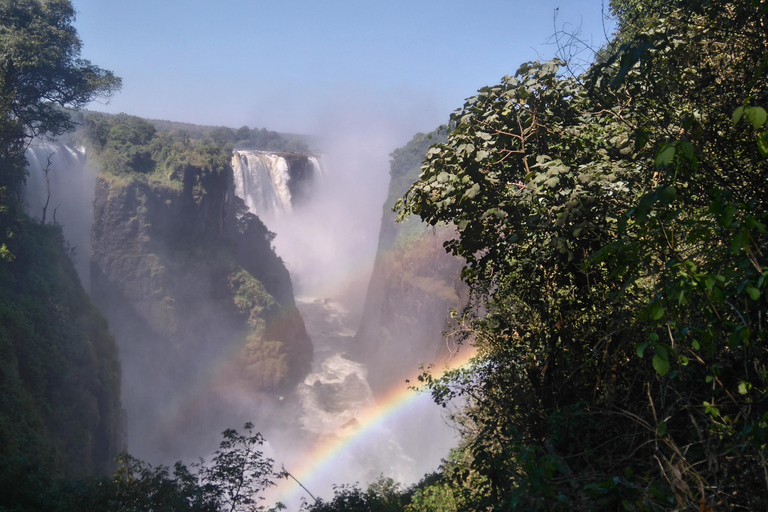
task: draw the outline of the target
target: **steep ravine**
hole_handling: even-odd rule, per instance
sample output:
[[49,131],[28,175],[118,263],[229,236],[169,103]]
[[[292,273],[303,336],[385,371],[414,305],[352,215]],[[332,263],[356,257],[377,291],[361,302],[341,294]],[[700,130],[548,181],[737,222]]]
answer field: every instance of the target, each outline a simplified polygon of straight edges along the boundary
[[[91,245],[91,294],[106,318],[120,346],[124,377],[123,399],[128,415],[128,443],[132,453],[153,462],[165,462],[196,456],[222,430],[241,421],[232,404],[245,395],[256,399],[260,393],[289,389],[309,371],[312,354],[311,343],[294,302],[290,275],[271,247],[271,235],[257,217],[249,213],[235,195],[228,150],[211,146],[189,148],[153,135],[145,141],[152,162],[131,166],[135,156],[124,166],[114,166],[115,155],[137,155],[136,145],[110,140],[96,151],[104,168],[97,179]],[[124,122],[128,130],[144,129],[143,123],[131,118]],[[152,144],[168,144],[159,152]],[[111,128],[110,135],[121,133]]]

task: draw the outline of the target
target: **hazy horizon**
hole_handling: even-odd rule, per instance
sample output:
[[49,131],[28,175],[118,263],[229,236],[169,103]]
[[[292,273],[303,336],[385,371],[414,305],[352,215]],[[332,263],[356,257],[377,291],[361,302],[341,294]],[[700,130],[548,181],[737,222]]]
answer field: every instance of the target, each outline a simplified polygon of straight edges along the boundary
[[163,0],[159,1],[137,0],[125,3],[73,0],[77,13],[76,27],[83,42],[83,57],[123,78],[123,89],[107,103],[92,103],[88,109],[204,125],[265,128],[279,132],[326,136],[328,123],[339,118],[352,119],[374,132],[381,121],[396,147],[408,141],[414,133],[428,131],[441,124],[480,87],[497,83],[525,61],[552,58],[557,48],[551,39],[556,27],[571,31],[581,26],[580,37],[597,48],[605,41],[601,0],[577,0],[564,4],[551,0],[532,3],[495,0],[478,3],[465,1],[364,3],[295,1],[280,3],[233,0],[215,5],[200,1]]

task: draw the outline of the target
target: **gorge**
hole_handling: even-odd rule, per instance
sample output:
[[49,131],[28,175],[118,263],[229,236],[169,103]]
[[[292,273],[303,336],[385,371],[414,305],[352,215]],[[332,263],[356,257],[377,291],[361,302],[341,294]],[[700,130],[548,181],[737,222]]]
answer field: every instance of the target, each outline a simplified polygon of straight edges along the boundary
[[[461,2],[383,4],[218,2],[189,4],[92,2],[80,20],[101,47],[93,55],[125,75],[125,102],[102,114],[84,110],[120,91],[123,79],[84,58],[72,0],[0,0],[0,512],[76,511],[229,512],[287,509],[305,512],[419,512],[768,510],[768,462],[768,295],[768,1],[618,0],[567,3],[598,14],[591,29],[564,19],[567,4],[498,2],[478,7]],[[277,129],[197,125],[116,114],[120,111],[234,125],[258,119]],[[533,48],[535,61],[515,52],[549,33],[554,52]],[[406,135],[437,124],[458,105],[441,129],[406,140]]]
[[[356,272],[355,253],[345,254],[344,227],[330,212],[347,216],[333,170],[323,171],[318,156],[234,148],[227,165],[220,151],[203,163],[192,157],[167,157],[179,144],[163,139],[164,149],[142,149],[160,137],[141,120],[127,117],[107,121],[109,137],[91,142],[91,150],[64,145],[37,145],[29,150],[30,176],[26,192],[29,215],[38,216],[45,196],[39,166],[53,153],[50,177],[71,176],[69,182],[51,181],[51,204],[59,205],[57,221],[63,224],[64,234],[91,232],[76,248],[77,263],[88,268],[83,279],[120,345],[127,430],[124,441],[131,453],[156,464],[197,457],[212,449],[221,429],[251,420],[269,441],[271,456],[302,474],[315,491],[325,496],[338,481],[373,481],[383,472],[409,484],[436,467],[455,439],[427,395],[407,402],[409,418],[371,419],[388,395],[415,396],[404,380],[415,375],[420,363],[432,363],[448,356],[439,333],[445,322],[435,324],[430,337],[413,329],[425,307],[433,311],[458,305],[457,292],[440,292],[453,284],[421,286],[417,295],[392,281],[399,271],[378,269],[378,284],[371,284],[363,317],[343,288],[328,288],[326,276],[337,270]],[[306,458],[331,442],[338,452],[323,470],[307,468]],[[391,250],[391,204],[385,205],[379,251]],[[392,332],[399,337],[395,359],[385,359],[375,345],[392,343]],[[95,196],[71,203],[64,197],[68,184],[86,194],[90,186]],[[298,490],[282,485],[275,498],[297,505]],[[409,176],[393,176],[411,180],[418,167],[416,160],[396,161],[393,166],[408,167]],[[381,306],[381,300],[412,310],[410,319]],[[410,242],[435,238],[411,233]],[[361,320],[369,326],[363,338],[357,328]],[[334,249],[328,253],[327,232],[334,238]],[[432,438],[426,446],[414,429]],[[120,154],[132,156],[117,167]],[[290,277],[275,248],[293,272]],[[93,215],[93,225],[77,220]],[[426,269],[413,267],[411,278]],[[300,283],[295,300],[292,281]],[[343,445],[364,434],[365,440]],[[445,272],[458,272],[450,263]],[[420,253],[409,248],[399,254]],[[428,262],[423,254],[413,261]],[[425,135],[414,139],[425,145]]]

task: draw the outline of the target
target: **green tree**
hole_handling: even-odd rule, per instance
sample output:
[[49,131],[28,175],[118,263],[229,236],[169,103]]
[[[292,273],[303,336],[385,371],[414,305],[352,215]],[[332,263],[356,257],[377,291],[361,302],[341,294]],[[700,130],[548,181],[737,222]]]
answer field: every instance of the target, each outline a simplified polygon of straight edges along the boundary
[[0,5],[0,318],[0,501],[2,510],[42,510],[50,500],[55,500],[53,479],[65,473],[82,475],[109,471],[120,438],[120,369],[116,346],[103,318],[90,303],[77,278],[59,228],[32,224],[22,211],[19,192],[26,175],[25,151],[33,137],[54,136],[73,128],[74,122],[65,108],[80,108],[94,98],[109,95],[120,87],[120,79],[80,58],[81,43],[73,26],[74,10],[69,0],[1,0]]
[[438,401],[462,394],[469,402],[464,420],[467,472],[454,472],[453,490],[470,485],[470,475],[481,475],[476,509],[649,510],[720,507],[764,508],[768,499],[768,480],[764,479],[768,381],[763,315],[768,311],[765,297],[766,237],[766,89],[766,7],[763,3],[690,1],[615,2],[620,30],[599,61],[583,77],[567,78],[558,73],[559,62],[528,64],[496,86],[483,88],[451,117],[455,127],[446,142],[428,150],[421,176],[398,205],[401,215],[417,214],[430,224],[455,223],[460,235],[445,248],[467,260],[463,276],[473,291],[471,304],[459,320],[466,338],[480,351],[475,367],[454,372],[449,380],[429,382]]
[[259,433],[253,433],[253,424],[247,423],[242,434],[233,429],[226,430],[219,448],[208,463],[202,460],[188,466],[179,461],[171,468],[162,465],[154,467],[123,452],[117,459],[119,467],[112,477],[92,477],[79,480],[65,479],[55,480],[46,475],[38,476],[40,483],[35,496],[13,502],[8,510],[92,511],[173,512],[253,512],[265,510],[260,492],[273,485],[278,475],[273,473],[273,460],[264,457],[259,447],[265,442]]
[[98,97],[107,97],[120,88],[121,82],[112,72],[100,68],[80,58],[81,42],[73,25],[75,11],[69,0],[1,0],[0,5],[0,250],[6,259],[11,257],[7,244],[14,231],[14,223],[19,213],[17,197],[18,189],[24,180],[26,161],[24,155],[27,145],[33,137],[55,136],[72,129],[74,124],[65,108],[79,108]]
[[409,493],[404,491],[401,486],[390,478],[386,478],[382,476],[364,491],[357,484],[334,486],[334,496],[332,500],[327,502],[321,499],[312,504],[303,503],[302,510],[309,512],[402,512],[409,499]]

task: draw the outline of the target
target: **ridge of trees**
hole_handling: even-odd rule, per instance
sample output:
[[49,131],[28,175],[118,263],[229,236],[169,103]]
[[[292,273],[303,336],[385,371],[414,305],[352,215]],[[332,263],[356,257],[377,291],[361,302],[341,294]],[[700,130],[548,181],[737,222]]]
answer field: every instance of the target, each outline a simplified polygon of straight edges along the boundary
[[[309,137],[303,135],[280,133],[263,128],[259,129],[243,126],[238,129],[222,126],[208,126],[182,122],[141,118],[123,113],[119,114],[108,114],[99,112],[79,111],[71,111],[70,115],[73,121],[79,125],[88,124],[92,127],[93,123],[107,125],[122,124],[127,117],[135,117],[152,126],[156,132],[160,135],[187,142],[192,142],[224,146],[229,145],[240,148],[279,152],[298,153],[311,153],[308,143]],[[104,138],[107,133],[102,133],[100,137]]]

